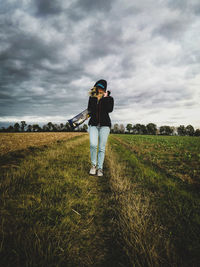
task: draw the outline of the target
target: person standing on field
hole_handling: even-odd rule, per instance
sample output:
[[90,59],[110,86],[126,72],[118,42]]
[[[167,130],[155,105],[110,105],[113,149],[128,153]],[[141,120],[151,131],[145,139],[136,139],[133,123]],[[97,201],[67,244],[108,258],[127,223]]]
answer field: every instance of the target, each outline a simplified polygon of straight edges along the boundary
[[[89,173],[90,175],[94,175],[103,176],[103,165],[105,154],[105,150],[108,137],[110,132],[111,126],[111,121],[109,115],[109,113],[113,111],[114,103],[114,99],[110,95],[110,91],[107,91],[107,80],[98,80],[91,91],[88,103],[88,111],[90,115],[90,119],[88,125],[89,125],[90,147],[91,160],[92,166]],[[97,147],[98,149],[98,156],[97,153]]]

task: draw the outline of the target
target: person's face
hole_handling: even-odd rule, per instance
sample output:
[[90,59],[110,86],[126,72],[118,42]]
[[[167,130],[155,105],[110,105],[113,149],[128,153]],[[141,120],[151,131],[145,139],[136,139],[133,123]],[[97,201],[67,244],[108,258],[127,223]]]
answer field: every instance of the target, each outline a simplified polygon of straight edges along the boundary
[[104,90],[100,88],[98,88],[99,95],[100,94],[104,94]]

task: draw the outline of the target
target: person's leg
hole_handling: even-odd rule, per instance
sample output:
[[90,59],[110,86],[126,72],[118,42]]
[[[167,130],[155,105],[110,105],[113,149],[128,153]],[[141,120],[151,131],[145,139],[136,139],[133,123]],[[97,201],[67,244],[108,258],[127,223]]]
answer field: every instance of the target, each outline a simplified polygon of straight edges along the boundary
[[107,126],[102,126],[101,128],[100,126],[99,135],[99,143],[98,158],[98,162],[97,167],[102,170],[103,169],[103,165],[105,154],[105,149],[108,137],[110,132],[110,128]]
[[89,130],[90,142],[90,150],[91,158],[91,162],[93,166],[96,166],[97,153],[98,137],[98,130],[96,126],[89,126]]

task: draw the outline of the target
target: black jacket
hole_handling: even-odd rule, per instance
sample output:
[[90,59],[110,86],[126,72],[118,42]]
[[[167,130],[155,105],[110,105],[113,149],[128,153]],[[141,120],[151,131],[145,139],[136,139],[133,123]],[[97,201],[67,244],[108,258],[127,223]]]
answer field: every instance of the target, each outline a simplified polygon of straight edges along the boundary
[[90,97],[88,103],[88,110],[91,117],[89,121],[88,125],[95,126],[99,125],[102,126],[107,126],[111,127],[111,121],[108,113],[112,112],[113,110],[114,105],[114,101],[113,97],[109,96],[108,97],[104,97],[99,100],[95,97]]

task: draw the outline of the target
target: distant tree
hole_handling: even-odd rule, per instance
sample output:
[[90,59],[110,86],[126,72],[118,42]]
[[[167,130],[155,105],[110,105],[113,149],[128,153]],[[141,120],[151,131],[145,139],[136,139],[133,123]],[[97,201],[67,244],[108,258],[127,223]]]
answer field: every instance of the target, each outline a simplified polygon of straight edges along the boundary
[[5,130],[8,132],[14,132],[15,130],[13,126],[11,125]]
[[142,133],[141,124],[138,123],[134,125],[133,128],[133,133],[136,134],[141,134]]
[[125,132],[125,128],[123,124],[120,124],[119,127],[119,133],[124,134]]
[[138,123],[134,125],[133,128],[133,134],[147,134],[148,133],[147,128],[144,124],[142,124]]
[[6,130],[6,128],[5,127],[1,127],[0,132],[5,132]]
[[73,130],[70,125],[69,122],[66,122],[64,129],[65,131],[69,132],[73,131]]
[[53,131],[53,123],[52,122],[48,122],[47,124],[49,131]]
[[114,124],[113,131],[115,133],[119,133],[119,126],[116,122],[116,124]]
[[165,135],[166,134],[165,130],[165,126],[161,126],[159,130],[159,131],[161,135]]
[[113,125],[110,130],[110,133],[114,133],[114,130]]
[[173,130],[172,134],[175,135],[177,135],[177,128],[173,126],[171,126],[172,131]]
[[132,129],[134,134],[147,134],[148,133],[147,129],[145,125],[141,124],[137,123],[139,124],[135,124]]
[[200,136],[200,129],[196,129],[195,134],[194,132],[194,136]]
[[178,135],[182,136],[186,135],[186,130],[184,125],[180,125],[177,129]]
[[147,134],[148,130],[147,132],[147,127],[145,125],[141,124],[140,129],[141,127],[141,134]]
[[57,124],[53,124],[53,131],[55,132],[60,131],[60,126]]
[[157,126],[153,123],[150,123],[146,125],[147,130],[147,134],[154,135],[156,135],[157,130]]
[[46,124],[42,126],[42,131],[44,132],[48,132],[49,130],[48,124],[47,126]]
[[192,125],[188,125],[185,129],[186,131],[186,135],[190,136],[194,136],[195,131]]
[[20,128],[20,127],[19,123],[15,123],[14,126],[14,130],[15,132],[19,132]]
[[27,125],[25,121],[21,121],[21,131],[24,132],[24,130]]
[[127,124],[126,128],[129,133],[130,133],[133,127],[133,125],[129,123],[130,124]]
[[63,131],[64,131],[64,124],[62,123],[60,123],[60,130]]
[[28,125],[27,128],[27,132],[32,132],[32,127],[33,129],[32,125]]
[[161,126],[160,129],[160,134],[163,135],[172,135],[173,131],[173,128],[169,126]]
[[37,132],[41,131],[41,129],[39,125],[37,124],[33,124],[33,127],[32,125],[33,132]]

